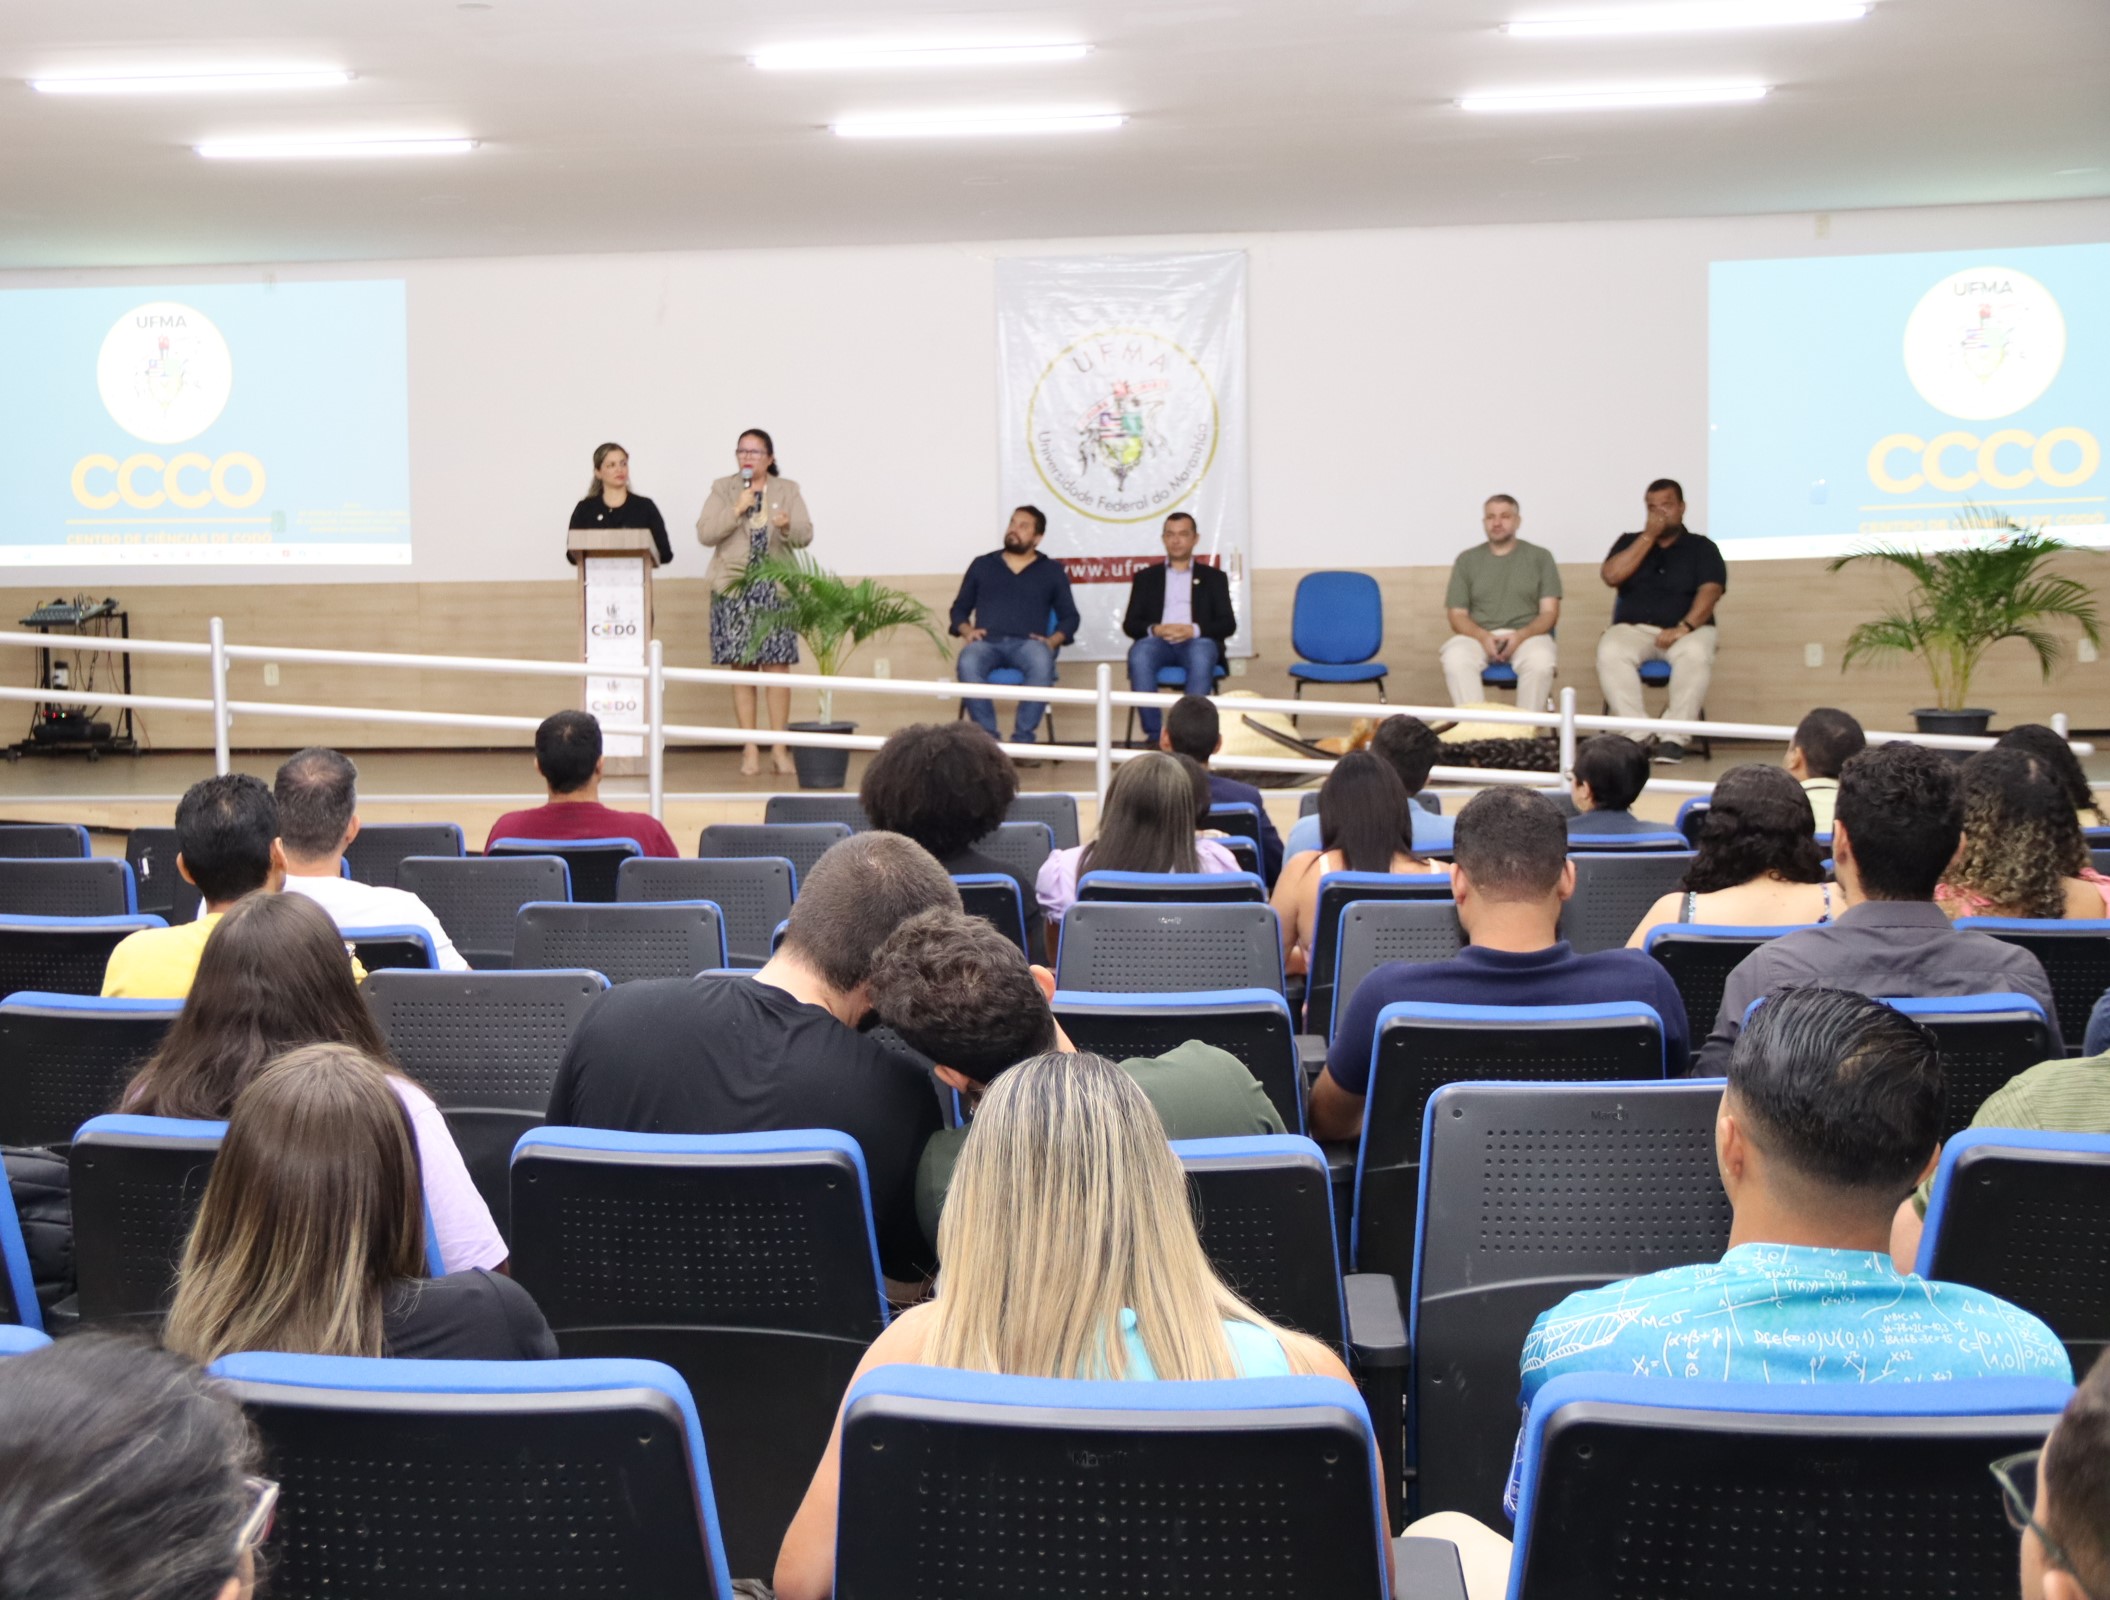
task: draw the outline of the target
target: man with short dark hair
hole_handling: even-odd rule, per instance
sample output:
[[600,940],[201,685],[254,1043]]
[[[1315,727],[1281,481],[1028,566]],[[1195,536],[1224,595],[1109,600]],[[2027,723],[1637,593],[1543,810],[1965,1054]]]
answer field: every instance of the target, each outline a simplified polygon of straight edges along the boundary
[[1881,997],[1933,998],[2008,991],[2036,999],[2046,1016],[2054,1055],[2064,1053],[2055,1003],[2042,966],[2031,952],[1976,931],[1958,929],[1932,897],[1962,838],[1962,801],[1956,765],[1940,753],[1908,741],[1869,748],[1847,761],[1842,772],[1832,843],[1835,875],[1845,909],[1831,923],[1782,935],[1768,942],[1734,968],[1696,1070],[1703,1075],[1721,1075],[1750,1004],[1776,986],[1821,982]]
[[1557,661],[1554,636],[1564,591],[1557,564],[1549,550],[1518,538],[1522,515],[1515,497],[1497,493],[1483,502],[1483,542],[1465,549],[1454,561],[1445,600],[1451,635],[1439,649],[1440,663],[1453,706],[1470,706],[1490,699],[1481,675],[1491,665],[1509,665],[1516,674],[1518,710],[1548,710]]
[[[1222,569],[1195,560],[1199,526],[1191,514],[1177,510],[1165,518],[1160,535],[1167,559],[1135,570],[1122,631],[1133,641],[1127,660],[1130,689],[1137,693],[1157,693],[1161,671],[1177,668],[1183,673],[1183,691],[1190,696],[1207,696],[1213,691],[1216,670],[1237,624],[1228,576]],[[1160,713],[1155,706],[1137,707],[1144,744],[1153,747],[1160,741]]]
[[2022,1532],[2021,1581],[2022,1600],[2085,1600],[2110,1595],[2110,1356],[2099,1357],[2076,1390],[2040,1451],[1995,1463],[1995,1473],[2008,1504],[2009,1518]]
[[[1055,977],[1043,966],[1029,966],[1018,947],[986,922],[957,911],[936,908],[905,921],[878,951],[869,981],[873,1011],[906,1043],[932,1060],[937,1078],[956,1091],[970,1111],[1001,1072],[1043,1053],[1075,1050],[1051,1013]],[[1198,1041],[1189,1041],[1156,1058],[1132,1058],[1119,1063],[1151,1100],[1171,1140],[1281,1133],[1284,1127],[1265,1090],[1234,1055]],[[924,1149],[916,1179],[918,1216],[926,1238],[935,1247],[942,1204],[968,1131],[965,1127],[935,1133]]]
[[[1054,683],[1056,651],[1076,634],[1081,623],[1062,564],[1038,553],[1046,528],[1046,515],[1030,504],[1012,512],[1000,549],[977,558],[968,568],[950,612],[950,633],[964,642],[955,663],[958,680],[964,684],[986,684],[994,670],[1006,668],[1020,672],[1024,685],[1045,686]],[[1033,743],[1046,703],[1017,701],[1011,742]],[[971,697],[963,702],[970,718],[993,738],[998,732],[992,700]]]
[[1621,949],[1578,954],[1557,933],[1562,906],[1574,891],[1575,871],[1567,856],[1567,834],[1558,808],[1544,795],[1518,786],[1485,789],[1464,807],[1457,820],[1453,885],[1460,922],[1471,942],[1449,961],[1386,964],[1372,971],[1343,1002],[1342,1019],[1310,1098],[1307,1115],[1313,1138],[1346,1139],[1360,1134],[1379,1015],[1390,1003],[1413,1001],[1485,1006],[1548,1006],[1628,1000],[1652,1006],[1661,1020],[1666,1062],[1681,1066],[1689,1051],[1686,1015],[1677,987],[1661,964],[1639,951]]
[[213,776],[191,786],[180,800],[175,817],[178,874],[198,889],[203,903],[199,917],[172,927],[142,930],[126,937],[110,953],[102,988],[105,998],[182,999],[188,995],[206,939],[224,913],[249,892],[277,890],[286,868],[277,840],[278,812],[270,790],[258,779],[245,773]]
[[633,839],[644,856],[674,858],[680,853],[664,826],[649,814],[617,810],[599,802],[599,788],[603,773],[603,738],[597,718],[585,711],[566,709],[545,718],[535,733],[536,768],[548,788],[548,801],[541,807],[505,813],[492,825],[485,848],[487,854],[501,838],[572,842],[616,838]]
[[784,941],[770,961],[750,976],[636,981],[613,988],[594,1000],[573,1035],[558,1072],[547,1115],[549,1123],[655,1133],[719,1134],[824,1127],[856,1138],[864,1156],[883,1269],[897,1283],[920,1281],[931,1264],[915,1216],[915,1170],[923,1145],[939,1125],[937,1100],[923,1066],[860,1030],[872,1009],[870,983],[875,956],[899,926],[920,911],[961,908],[957,889],[930,854],[905,837],[875,830],[859,833],[832,846],[803,878]]
[[1635,816],[1630,809],[1647,784],[1651,765],[1645,749],[1630,739],[1615,735],[1599,735],[1583,741],[1577,749],[1570,793],[1578,814],[1565,820],[1570,837],[1674,833],[1672,824],[1654,822]]
[[[1704,536],[1686,529],[1683,490],[1675,480],[1660,477],[1647,487],[1645,529],[1620,535],[1600,569],[1601,582],[1618,591],[1612,622],[1601,637],[1597,652],[1598,680],[1611,715],[1641,720],[1646,714],[1638,669],[1648,661],[1669,661],[1672,671],[1667,718],[1696,722],[1704,709],[1717,647],[1716,608],[1726,589],[1726,567],[1718,547]],[[1657,741],[1655,760],[1671,763],[1682,761],[1685,735],[1675,734]]]
[[279,769],[273,786],[279,820],[279,844],[285,868],[284,891],[303,894],[321,905],[341,929],[411,926],[424,930],[431,942],[442,970],[466,971],[469,967],[436,915],[417,895],[395,888],[370,885],[342,876],[345,851],[358,832],[356,767],[342,752],[312,746],[291,756]]
[[1866,748],[1866,736],[1858,719],[1838,708],[1819,707],[1805,715],[1797,727],[1782,764],[1798,780],[1810,799],[1817,833],[1830,833],[1833,825],[1840,774],[1846,761]]
[[[1190,757],[1207,769],[1222,746],[1219,713],[1213,699],[1191,694],[1183,696],[1167,711],[1159,741],[1161,750]],[[1271,885],[1279,873],[1284,854],[1283,842],[1268,812],[1261,789],[1209,770],[1208,778],[1213,805],[1251,804],[1259,816],[1261,866],[1264,877]]]
[[[1419,799],[1444,749],[1441,738],[1420,718],[1405,714],[1393,714],[1380,721],[1373,733],[1369,749],[1393,768],[1410,800],[1408,811],[1412,843],[1417,851],[1448,851],[1453,845],[1455,819],[1424,805]],[[1321,848],[1320,818],[1314,810],[1299,817],[1284,846],[1285,858]]]

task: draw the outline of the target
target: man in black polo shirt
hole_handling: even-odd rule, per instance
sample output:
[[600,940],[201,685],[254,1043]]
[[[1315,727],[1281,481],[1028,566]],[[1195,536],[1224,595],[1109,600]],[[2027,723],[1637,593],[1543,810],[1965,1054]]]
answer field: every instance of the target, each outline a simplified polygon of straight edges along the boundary
[[637,981],[612,988],[591,1004],[570,1042],[556,1079],[547,1122],[646,1133],[722,1134],[829,1127],[855,1139],[863,1153],[883,1272],[898,1284],[916,1283],[932,1266],[915,1210],[915,1176],[924,1145],[940,1125],[935,1092],[925,1066],[859,1030],[871,1011],[867,980],[877,951],[900,923],[925,910],[962,904],[951,880],[924,848],[897,834],[869,830],[833,845],[804,878],[782,946],[754,976]]
[[[1726,589],[1726,569],[1717,545],[1684,526],[1685,502],[1678,482],[1658,478],[1647,489],[1645,529],[1620,535],[1601,568],[1602,582],[1618,591],[1612,622],[1599,641],[1596,660],[1599,681],[1610,715],[1640,719],[1646,715],[1638,670],[1648,661],[1667,660],[1673,668],[1667,717],[1672,720],[1696,720],[1704,706],[1718,640],[1713,611]],[[1655,760],[1673,763],[1683,760],[1682,735],[1657,741]]]
[[[1055,652],[1077,632],[1081,622],[1061,563],[1037,553],[1046,528],[1046,514],[1031,505],[1017,508],[1011,515],[1001,549],[979,557],[969,566],[950,612],[950,632],[964,642],[957,660],[957,678],[964,684],[986,683],[997,668],[1018,670],[1024,685],[1045,686],[1054,683]],[[1045,703],[1017,701],[1012,742],[1033,743]],[[993,738],[998,733],[992,702],[984,697],[964,701],[969,716]]]

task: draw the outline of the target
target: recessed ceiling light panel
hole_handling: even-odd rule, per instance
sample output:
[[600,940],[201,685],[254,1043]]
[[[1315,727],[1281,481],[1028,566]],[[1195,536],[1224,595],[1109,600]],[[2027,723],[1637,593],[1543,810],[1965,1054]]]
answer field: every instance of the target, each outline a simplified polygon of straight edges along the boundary
[[839,137],[856,139],[970,137],[1095,132],[1117,130],[1128,118],[1116,113],[928,113],[842,118],[830,126]]
[[102,96],[261,92],[336,87],[352,82],[355,74],[337,69],[293,69],[265,71],[223,71],[184,73],[46,77],[28,80],[31,88],[41,93],[55,95]]
[[1081,43],[1047,43],[944,46],[876,46],[829,44],[777,46],[759,50],[749,59],[756,68],[769,71],[890,69],[895,68],[941,68],[961,66],[999,66],[1074,61],[1089,55],[1092,46]]
[[1859,20],[1867,15],[1871,6],[1862,0],[1691,0],[1640,9],[1624,9],[1602,13],[1516,20],[1503,25],[1503,32],[1518,38],[1558,38],[1714,31]]
[[1757,83],[1721,83],[1713,84],[1667,85],[1619,89],[1475,94],[1462,97],[1457,103],[1461,109],[1472,112],[1503,113],[1546,112],[1659,108],[1740,103],[1762,100],[1769,92],[1769,86]]
[[262,137],[207,140],[193,147],[199,156],[209,159],[286,160],[346,159],[467,154],[475,150],[481,141],[465,138],[392,138],[326,139],[299,137]]

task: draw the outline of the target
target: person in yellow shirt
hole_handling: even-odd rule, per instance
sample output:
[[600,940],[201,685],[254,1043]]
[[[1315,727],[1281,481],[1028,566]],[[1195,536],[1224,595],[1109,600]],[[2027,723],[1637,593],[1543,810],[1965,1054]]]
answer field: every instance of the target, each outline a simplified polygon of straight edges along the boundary
[[206,940],[222,914],[243,896],[258,890],[276,892],[284,882],[285,864],[278,842],[278,809],[271,789],[252,775],[213,776],[190,787],[177,807],[178,872],[198,889],[205,905],[196,920],[173,927],[141,930],[116,945],[107,964],[102,993],[107,998],[187,999]]

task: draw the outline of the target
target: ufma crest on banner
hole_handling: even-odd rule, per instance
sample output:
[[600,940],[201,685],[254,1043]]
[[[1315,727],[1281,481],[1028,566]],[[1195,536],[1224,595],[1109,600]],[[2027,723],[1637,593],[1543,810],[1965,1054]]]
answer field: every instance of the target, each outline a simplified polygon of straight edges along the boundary
[[1169,338],[1146,328],[1110,328],[1078,340],[1051,360],[1028,404],[1027,429],[1036,469],[1045,485],[1073,511],[1099,521],[1121,523],[1158,520],[1191,497],[1213,464],[1220,435],[1219,410],[1213,386],[1201,365]]

